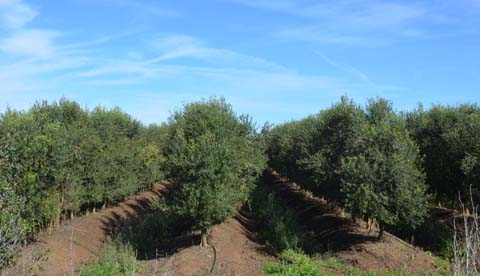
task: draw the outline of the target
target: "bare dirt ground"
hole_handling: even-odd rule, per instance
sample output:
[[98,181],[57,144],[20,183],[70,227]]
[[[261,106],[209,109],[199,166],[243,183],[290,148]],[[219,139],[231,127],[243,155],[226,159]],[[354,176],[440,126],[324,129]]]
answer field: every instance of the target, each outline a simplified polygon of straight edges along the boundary
[[114,207],[104,209],[93,215],[85,216],[65,221],[61,225],[50,231],[44,230],[38,237],[38,241],[30,244],[22,248],[20,256],[17,260],[17,265],[6,270],[2,275],[7,276],[24,276],[37,274],[50,276],[71,275],[84,264],[92,260],[100,253],[103,248],[103,242],[110,234],[113,228],[125,221],[138,216],[143,212],[149,209],[151,203],[161,196],[165,191],[165,185],[157,184],[152,191],[142,192],[127,199],[123,202]]
[[261,275],[262,269],[262,264],[267,260],[274,259],[265,253],[265,247],[256,242],[252,223],[247,212],[241,211],[224,223],[214,226],[210,232],[209,243],[214,247],[201,247],[196,244],[182,249],[172,256],[151,260],[147,262],[147,269],[143,275],[163,275],[180,276],[207,275],[211,272],[215,275],[241,275],[250,276]]
[[[113,207],[102,210],[93,215],[85,216],[65,221],[59,226],[50,231],[46,230],[39,234],[37,241],[22,248],[20,256],[17,260],[17,264],[3,272],[2,276],[15,276],[46,275],[50,276],[73,275],[84,265],[92,261],[102,252],[105,239],[111,235],[116,227],[134,220],[150,209],[151,203],[166,193],[165,185],[156,185],[154,190],[140,193]],[[178,237],[177,245],[178,249],[172,256],[160,256],[156,259],[144,261],[140,261],[144,268],[140,275],[168,275],[177,276],[204,275],[211,271],[217,275],[261,275],[262,264],[268,259],[274,259],[263,252],[265,247],[255,242],[254,224],[250,221],[248,211],[240,211],[235,216],[224,223],[211,228],[209,242],[213,247],[200,248],[198,233],[183,237]]]
[[272,171],[267,171],[264,176],[264,181],[269,188],[273,190],[279,199],[296,213],[301,223],[309,233],[322,253],[332,253],[363,271],[383,272],[387,271],[402,271],[410,273],[422,273],[436,270],[434,259],[419,249],[386,232],[382,240],[377,239],[378,232],[376,228],[368,230],[364,221],[358,220],[353,222],[344,211],[322,199],[315,197],[304,191]]
[[[354,222],[340,209],[319,198],[314,197],[290,183],[272,171],[268,171],[264,176],[264,182],[286,206],[293,210],[321,253],[331,253],[362,270],[379,272],[400,270],[411,273],[419,273],[435,270],[434,259],[420,250],[386,232],[384,240],[377,240],[377,229],[368,230],[364,221]],[[150,209],[152,202],[166,193],[166,187],[158,184],[153,191],[139,193],[114,207],[105,209],[94,215],[80,217],[64,223],[50,232],[45,231],[39,235],[38,241],[23,248],[17,265],[4,272],[4,276],[31,275],[35,272],[39,275],[73,275],[84,264],[93,260],[103,250],[103,242],[117,226],[130,222]],[[150,260],[138,260],[144,268],[139,275],[191,276],[196,275],[205,275],[212,271],[216,275],[261,275],[263,264],[267,261],[274,261],[274,257],[266,253],[266,247],[256,242],[255,227],[245,207],[232,218],[221,224],[211,228],[209,242],[213,247],[200,247],[198,233],[191,233],[185,236],[176,238],[171,241],[176,249],[171,255],[159,256]]]

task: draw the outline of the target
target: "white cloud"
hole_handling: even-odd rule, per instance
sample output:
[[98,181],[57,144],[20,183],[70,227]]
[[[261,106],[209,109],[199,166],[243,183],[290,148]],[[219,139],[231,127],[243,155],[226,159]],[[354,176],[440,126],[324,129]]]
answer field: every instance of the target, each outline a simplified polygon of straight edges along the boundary
[[374,37],[356,33],[349,33],[337,31],[329,31],[324,27],[314,25],[316,26],[307,26],[287,28],[273,32],[273,36],[283,39],[307,42],[315,42],[329,44],[338,44],[360,46],[379,46],[387,44],[388,40],[383,37]]
[[419,21],[434,20],[432,15],[425,5],[419,2],[403,3],[372,0],[364,1],[348,0],[315,2],[298,0],[285,0],[279,1],[261,0],[257,1],[239,0],[226,0],[232,2],[270,11],[284,13],[306,19],[308,23],[303,23],[297,26],[284,26],[273,32],[276,37],[284,38],[290,40],[308,41],[333,44],[363,45],[367,46],[384,45],[396,37],[407,37],[413,34],[417,36],[422,35],[425,31],[417,28]]
[[140,14],[143,16],[148,15],[148,16],[165,17],[170,17],[172,18],[182,16],[178,11],[161,7],[158,5],[161,1],[155,4],[150,4],[140,0],[75,0],[76,2],[97,5],[101,4],[122,9],[126,9],[132,12]]
[[21,30],[16,32],[12,35],[4,39],[0,40],[0,50],[8,54],[18,55],[23,56],[35,58],[41,58],[43,59],[51,57],[55,50],[55,47],[52,41],[54,37],[58,35],[56,32],[47,30]]
[[151,43],[154,49],[160,51],[160,55],[148,61],[154,63],[183,58],[196,59],[210,64],[219,65],[226,65],[235,64],[236,67],[251,68],[258,68],[276,70],[282,70],[286,68],[279,64],[260,58],[247,55],[226,49],[210,47],[200,40],[191,36],[183,35],[172,35],[154,39]]
[[55,49],[53,40],[58,34],[58,32],[50,30],[44,30],[28,28],[25,25],[34,19],[38,14],[35,10],[21,0],[0,0],[0,26],[7,30],[7,31],[3,38],[0,36],[0,51],[12,56],[19,56],[31,58],[48,58],[53,54]]
[[[211,46],[207,42],[188,35],[171,35],[155,36],[146,42],[139,39],[134,48],[127,49],[124,53],[109,51],[103,44],[109,45],[126,36],[138,37],[129,34],[111,35],[85,41],[77,41],[68,44],[55,39],[61,33],[53,30],[35,29],[26,24],[35,17],[37,13],[9,25],[5,37],[0,38],[0,50],[9,57],[0,61],[0,81],[2,88],[0,95],[11,103],[20,99],[55,98],[55,95],[74,95],[75,99],[89,98],[93,95],[96,101],[102,97],[114,102],[125,94],[134,100],[136,92],[148,90],[167,99],[170,108],[175,104],[179,105],[179,99],[196,100],[200,97],[215,94],[234,99],[233,104],[239,103],[243,105],[246,112],[250,113],[253,109],[264,112],[273,99],[279,102],[282,98],[284,103],[281,109],[278,105],[270,107],[271,112],[286,111],[296,104],[292,96],[325,102],[326,97],[337,97],[347,90],[370,85],[364,79],[356,80],[336,78],[328,75],[299,73],[273,61],[224,48]],[[137,114],[144,114],[147,108],[139,104]],[[156,105],[151,104],[151,116],[155,116]],[[361,77],[361,73],[347,68],[351,73]],[[15,3],[27,6],[19,1],[8,0],[8,3]],[[127,0],[123,5],[130,5],[133,1]],[[62,37],[68,37],[68,31],[64,31]],[[7,3],[6,0],[0,0],[0,3]],[[283,3],[288,7],[288,0]]]
[[17,29],[21,28],[26,24],[31,21],[37,16],[37,12],[30,7],[29,5],[25,4],[20,0],[0,0],[0,25],[10,29]]
[[338,25],[348,25],[359,28],[388,28],[389,26],[407,23],[424,15],[426,11],[424,6],[417,3],[398,3],[374,0],[360,1],[345,0],[333,1],[322,1],[322,2],[295,0],[279,0],[281,1],[267,0],[250,1],[248,0],[227,0],[227,1],[258,8],[321,20],[335,20]]

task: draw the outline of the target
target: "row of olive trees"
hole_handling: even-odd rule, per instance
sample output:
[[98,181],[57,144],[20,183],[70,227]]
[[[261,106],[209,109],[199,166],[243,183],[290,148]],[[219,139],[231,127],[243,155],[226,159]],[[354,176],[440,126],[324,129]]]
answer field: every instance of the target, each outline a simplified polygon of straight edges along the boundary
[[426,175],[426,179],[432,193],[436,196],[438,201],[453,207],[458,207],[458,195],[460,194],[464,202],[469,199],[471,186],[473,199],[477,202],[480,198],[480,107],[476,104],[464,104],[456,107],[436,105],[427,110],[421,107],[414,111],[403,115],[412,136],[419,146],[424,159],[423,165]]
[[421,165],[419,150],[408,131],[405,121],[392,110],[391,102],[381,99],[369,102],[366,108],[362,108],[344,96],[340,102],[314,116],[277,126],[268,135],[269,146],[268,151],[271,166],[301,185],[317,194],[327,197],[345,207],[353,216],[377,221],[380,227],[380,237],[385,227],[394,225],[413,228],[421,223],[427,211],[427,200],[425,178]]
[[166,125],[145,127],[118,109],[107,110],[100,107],[90,111],[81,108],[77,103],[64,100],[51,104],[45,102],[37,104],[25,113],[9,110],[0,118],[0,170],[1,174],[0,187],[3,195],[0,200],[0,269],[7,264],[13,252],[11,248],[41,228],[57,223],[62,216],[118,200],[165,177],[173,181],[172,191],[168,201],[170,209],[202,233],[202,246],[207,244],[208,229],[213,225],[222,222],[230,216],[248,199],[258,177],[266,167],[265,143],[248,116],[238,116],[224,100],[213,100],[187,104],[183,109],[174,113]]
[[0,200],[0,244],[0,258],[6,255],[7,246],[32,236],[40,229],[58,223],[62,216],[68,215],[72,216],[79,211],[90,209],[119,200],[163,178],[161,167],[162,158],[161,151],[166,132],[164,127],[153,126],[145,127],[120,110],[99,108],[89,111],[80,107],[77,103],[61,99],[58,103],[41,102],[24,112],[8,110],[0,117],[0,187],[2,193]]

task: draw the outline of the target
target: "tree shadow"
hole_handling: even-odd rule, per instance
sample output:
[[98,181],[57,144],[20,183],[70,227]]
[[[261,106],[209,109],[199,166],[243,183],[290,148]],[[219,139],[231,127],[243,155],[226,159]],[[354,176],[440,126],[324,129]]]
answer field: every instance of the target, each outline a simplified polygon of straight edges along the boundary
[[191,231],[191,223],[186,219],[176,216],[165,207],[165,200],[170,194],[169,189],[155,191],[156,196],[150,197],[130,199],[120,205],[101,217],[104,231],[114,239],[123,243],[131,245],[135,251],[139,260],[150,260],[171,255],[184,248],[200,242],[200,237],[199,233]]
[[248,204],[244,204],[234,215],[232,218],[239,222],[242,228],[243,233],[247,239],[255,244],[261,245],[256,248],[257,252],[271,255],[271,251],[269,247],[264,245],[262,241],[259,238],[257,234],[258,226],[255,220],[253,213],[250,209],[250,206]]
[[308,240],[313,242],[316,253],[336,252],[350,249],[356,245],[368,242],[379,242],[377,236],[365,234],[365,231],[359,231],[362,227],[359,223],[343,216],[340,209],[324,200],[310,195],[303,190],[294,188],[292,184],[283,179],[272,171],[268,170],[264,174],[262,179],[267,189],[274,192],[276,197],[288,208],[293,211],[308,236]]

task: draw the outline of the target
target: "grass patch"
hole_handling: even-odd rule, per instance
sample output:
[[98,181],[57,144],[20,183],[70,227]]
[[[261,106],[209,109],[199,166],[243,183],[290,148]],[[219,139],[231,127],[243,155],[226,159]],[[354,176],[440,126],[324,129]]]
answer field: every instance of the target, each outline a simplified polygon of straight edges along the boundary
[[290,249],[283,252],[280,256],[281,261],[277,263],[268,263],[264,265],[263,271],[265,275],[272,276],[322,276],[327,274],[322,273],[318,267],[317,263],[314,262],[306,255]]
[[[263,274],[266,276],[332,276],[336,275],[359,276],[413,276],[417,274],[411,274],[400,271],[376,273],[377,272],[364,272],[344,262],[340,259],[332,256],[325,255],[321,255],[313,257],[301,252],[289,249],[282,252],[279,256],[280,262],[269,262],[264,265],[263,270]],[[449,275],[446,269],[440,269],[437,271],[421,274],[427,276],[434,276]]]
[[306,248],[306,237],[302,228],[297,221],[292,211],[278,202],[275,198],[274,193],[269,193],[259,188],[258,188],[253,191],[250,203],[254,218],[257,224],[257,231],[259,239],[266,244],[275,252],[281,252],[290,249],[300,250]]
[[106,241],[104,252],[102,254],[94,263],[84,266],[79,273],[79,276],[133,276],[142,271],[142,267],[137,261],[135,252],[132,246],[115,241]]
[[153,203],[152,209],[150,212],[129,221],[117,229],[114,235],[115,239],[127,244],[131,245],[137,254],[138,259],[143,260],[148,260],[156,258],[159,256],[170,255],[183,246],[183,243],[188,244],[192,243],[191,225],[189,221],[174,214],[167,206],[163,197]]
[[[273,262],[265,264],[263,271],[264,275],[273,276],[322,276],[333,275],[366,276],[377,276],[377,273],[366,273],[359,270],[335,257],[326,255],[322,256],[311,257],[301,252],[293,250],[286,250],[280,254],[280,262]],[[380,274],[386,276],[401,275],[403,274]]]

